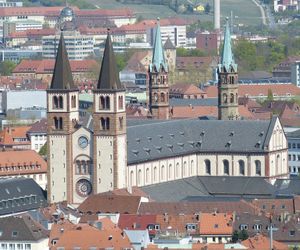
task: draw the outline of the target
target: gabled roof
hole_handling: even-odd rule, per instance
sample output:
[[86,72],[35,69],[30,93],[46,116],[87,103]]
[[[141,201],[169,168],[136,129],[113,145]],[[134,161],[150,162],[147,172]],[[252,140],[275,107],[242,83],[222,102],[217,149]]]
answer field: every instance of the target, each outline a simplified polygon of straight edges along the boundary
[[164,49],[170,49],[168,50],[174,49],[172,50],[176,49],[176,48],[172,42],[169,36],[164,45]]
[[167,65],[165,61],[163,48],[161,38],[160,25],[158,21],[157,24],[156,31],[153,49],[153,53],[152,62],[150,65],[150,72],[159,72],[161,69],[165,71],[168,71]]
[[52,90],[75,90],[76,88],[73,79],[70,65],[67,52],[66,45],[65,45],[63,33],[61,33],[60,41],[59,42],[57,54],[54,69],[52,80],[50,88]]
[[233,221],[232,215],[225,213],[201,213],[200,216],[200,221],[199,225],[200,229],[200,235],[232,235],[233,230],[232,223],[232,219]]
[[39,121],[35,122],[27,132],[29,134],[41,133],[46,134],[47,132],[47,120],[48,119],[44,118]]
[[101,67],[101,69],[97,86],[98,91],[99,90],[124,90],[124,88],[121,83],[119,77],[119,75],[117,69],[115,56],[113,50],[112,42],[110,33],[108,33],[106,41]]
[[136,214],[139,207],[141,201],[141,197],[137,196],[119,195],[111,195],[95,194],[97,195],[92,195],[87,198],[78,208],[78,210],[84,213],[90,212],[95,214],[99,212],[106,213],[117,213],[115,212],[121,213],[125,213]]
[[178,180],[170,181],[152,185],[140,187],[150,198],[159,201],[169,201],[192,200],[196,200],[202,197],[236,197],[240,198],[245,197],[249,198],[254,197],[274,197],[275,188],[262,177],[240,177],[208,176],[196,176]]
[[41,240],[46,239],[48,238],[48,234],[46,230],[39,224],[36,222],[29,216],[23,215],[25,216],[16,217],[12,216],[3,218],[0,218],[0,225],[1,233],[0,240],[2,241],[25,242],[37,242]]
[[251,121],[253,120],[227,121],[211,120],[207,121],[196,119],[190,119],[163,121],[155,123],[151,122],[133,125],[127,127],[128,152],[127,159],[129,165],[141,162],[163,158],[200,152],[224,152],[228,153],[237,152],[248,152],[264,153],[268,151],[269,136],[272,134],[274,123],[277,118],[274,117],[271,121]]
[[[0,178],[0,202],[5,201],[17,199],[24,199],[23,203],[19,203],[19,206],[14,205],[14,207],[8,206],[3,207],[0,210],[0,215],[3,215],[27,211],[43,207],[47,205],[47,202],[45,194],[41,188],[33,179],[20,177],[21,178]],[[36,197],[36,202],[31,202],[31,197]],[[29,199],[29,201],[26,200]]]
[[[267,250],[271,249],[270,248],[270,239],[267,237],[263,235],[259,234],[259,235],[254,236],[243,241],[242,242],[241,244],[247,247],[248,247],[248,249]],[[273,240],[273,249],[276,250],[287,250],[289,249],[288,245],[286,245],[280,242]]]

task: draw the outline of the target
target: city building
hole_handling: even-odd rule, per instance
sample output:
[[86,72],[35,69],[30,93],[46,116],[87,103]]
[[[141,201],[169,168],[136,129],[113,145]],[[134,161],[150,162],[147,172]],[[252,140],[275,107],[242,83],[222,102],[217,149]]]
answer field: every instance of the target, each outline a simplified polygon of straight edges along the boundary
[[[189,119],[173,120],[167,121],[169,107],[168,68],[165,61],[160,34],[160,27],[158,24],[152,61],[149,68],[150,74],[150,119],[139,119],[126,121],[125,108],[125,90],[120,82],[117,71],[110,33],[107,37],[99,80],[93,92],[94,100],[92,115],[86,122],[79,123],[78,91],[73,81],[63,36],[61,36],[51,85],[47,92],[48,112],[47,116],[48,136],[48,199],[50,203],[66,201],[77,206],[90,195],[121,188],[130,188],[134,186],[144,186],[194,176],[210,175],[215,176],[261,176],[270,180],[288,175],[287,162],[287,142],[280,120],[276,117],[266,121],[230,120],[224,115],[224,120],[211,120]],[[224,57],[219,66],[220,74],[225,77],[238,76],[233,59],[229,39],[224,46]],[[235,102],[218,109],[227,114],[228,107],[233,109],[239,117]],[[231,91],[226,85],[222,91],[226,93]],[[234,82],[233,91],[237,90],[236,82]],[[222,86],[227,83],[222,79]]]
[[30,129],[27,131],[27,135],[30,141],[31,145],[31,150],[36,150],[34,151],[39,152],[42,147],[44,146],[47,141],[47,126],[46,122],[48,121],[45,118],[38,121],[32,125]]
[[[70,60],[82,60],[94,54],[94,41],[92,36],[88,35],[82,35],[77,31],[73,30],[75,31],[64,31],[64,35],[65,39],[67,45],[66,45],[68,53],[68,56]],[[42,41],[43,57],[46,58],[55,58],[58,47],[60,36],[58,33],[57,35],[51,36],[47,36],[43,37]]]
[[210,32],[206,31],[204,32],[200,32],[196,33],[196,48],[202,50],[206,52],[215,53],[217,53],[219,46],[219,41],[218,36],[220,35],[216,32]]
[[288,142],[288,161],[289,171],[291,175],[299,175],[300,171],[300,130],[297,130],[293,132],[290,132],[286,134]]
[[23,2],[21,1],[13,1],[1,0],[0,3],[0,7],[21,7],[23,6]]
[[[52,59],[32,60],[24,59],[16,66],[12,73],[13,76],[20,77],[39,79],[45,79],[51,81],[52,76],[55,62],[56,61]],[[72,74],[75,80],[81,80],[85,78],[90,78],[95,77],[92,73],[98,71],[99,65],[95,60],[71,60],[70,63]]]
[[39,186],[45,190],[47,185],[47,164],[43,158],[39,154],[32,150],[21,150],[17,151],[8,151],[0,152],[0,176],[3,178],[17,178],[21,177],[30,178],[34,179]]
[[17,214],[24,212],[30,211],[47,206],[47,202],[45,194],[43,190],[33,179],[29,178],[19,177],[21,178],[0,178],[0,185],[0,217]]
[[295,11],[299,10],[299,1],[297,0],[274,0],[274,12],[280,12],[288,10],[289,11]]
[[5,150],[19,150],[30,149],[30,142],[27,136],[27,131],[31,128],[28,126],[20,126],[18,127],[8,127],[3,129],[0,133],[0,149]]
[[22,249],[27,250],[44,249],[48,249],[48,232],[39,224],[33,220],[30,216],[26,215],[20,216],[13,216],[2,218],[0,218],[0,227],[2,233],[0,239],[0,246],[2,250],[9,249]]

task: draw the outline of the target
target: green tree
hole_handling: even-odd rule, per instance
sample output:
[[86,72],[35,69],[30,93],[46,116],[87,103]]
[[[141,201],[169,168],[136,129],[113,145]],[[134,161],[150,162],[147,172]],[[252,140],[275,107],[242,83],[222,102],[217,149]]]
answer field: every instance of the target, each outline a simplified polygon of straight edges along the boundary
[[235,243],[239,240],[239,234],[237,230],[235,230],[232,235],[232,242]]
[[243,231],[242,229],[239,233],[239,238],[242,242],[243,241],[249,238],[249,236],[247,231],[243,229]]
[[274,99],[273,94],[271,89],[268,89],[268,93],[267,98],[268,101],[273,101]]
[[12,72],[16,66],[16,63],[15,63],[11,61],[4,61],[0,63],[0,74],[5,76],[9,76],[13,73]]
[[47,143],[45,143],[41,148],[39,152],[39,155],[44,156],[48,155],[47,154]]

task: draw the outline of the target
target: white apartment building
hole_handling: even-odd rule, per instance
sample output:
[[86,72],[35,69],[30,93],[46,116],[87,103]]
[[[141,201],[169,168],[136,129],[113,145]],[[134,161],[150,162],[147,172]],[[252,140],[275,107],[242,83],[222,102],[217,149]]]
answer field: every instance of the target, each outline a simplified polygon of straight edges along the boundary
[[300,172],[300,130],[298,130],[291,132],[287,133],[288,145],[288,161],[289,171],[291,175],[298,175]]
[[[186,45],[186,25],[177,25],[173,24],[175,25],[161,25],[160,30],[161,28],[161,36],[162,42],[164,45],[166,41],[169,37],[171,41],[176,47],[185,47]],[[152,28],[147,29],[147,42],[149,42],[152,46],[155,38],[156,27],[152,27]]]
[[[88,57],[92,54],[94,53],[94,40],[93,36],[89,35],[82,35],[77,31],[65,31],[64,33],[64,37],[68,55],[69,60],[82,60]],[[57,34],[53,36],[46,36],[42,38],[42,43],[43,57],[46,58],[55,58],[56,56],[58,46],[59,42],[60,34]]]

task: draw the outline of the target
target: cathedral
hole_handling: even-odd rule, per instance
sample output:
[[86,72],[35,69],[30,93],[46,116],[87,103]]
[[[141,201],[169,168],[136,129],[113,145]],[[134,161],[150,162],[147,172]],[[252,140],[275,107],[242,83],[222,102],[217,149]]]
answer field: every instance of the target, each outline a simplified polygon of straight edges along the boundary
[[52,203],[64,201],[75,205],[79,204],[90,195],[120,188],[129,188],[133,186],[143,186],[195,176],[209,175],[214,176],[261,176],[271,180],[288,175],[287,158],[287,142],[281,123],[277,117],[264,121],[242,120],[238,113],[238,79],[237,68],[231,48],[231,39],[228,24],[225,32],[223,54],[218,68],[219,80],[218,86],[219,94],[219,120],[182,119],[174,120],[169,119],[169,103],[168,66],[166,62],[160,34],[160,27],[158,22],[156,32],[152,61],[149,67],[149,115],[147,119],[126,119],[125,90],[119,79],[111,38],[108,31],[98,83],[93,92],[94,104],[91,116],[84,122],[79,122],[79,91],[73,81],[63,34],[61,34],[52,81],[47,93],[48,155],[48,201]]

